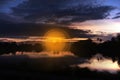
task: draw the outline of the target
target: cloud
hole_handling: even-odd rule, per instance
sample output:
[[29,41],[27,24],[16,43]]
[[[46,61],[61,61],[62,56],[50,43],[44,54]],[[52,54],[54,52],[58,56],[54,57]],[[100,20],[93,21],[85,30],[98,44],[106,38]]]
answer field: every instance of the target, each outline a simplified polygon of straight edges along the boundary
[[38,22],[43,23],[43,22],[47,23],[51,22],[62,23],[64,24],[72,22],[79,22],[89,20],[102,19],[106,18],[109,14],[110,11],[114,9],[114,7],[110,6],[101,5],[100,3],[102,2],[94,0],[93,1],[85,0],[86,1],[81,0],[77,1],[79,0],[51,0],[53,1],[45,0],[37,0],[35,1],[31,0],[27,1],[29,2],[24,2],[24,3],[18,6],[13,8],[13,14],[17,16],[22,16],[25,20],[33,22],[37,22],[38,24]]
[[[119,33],[120,31],[118,30],[120,27],[119,28],[120,23],[119,22],[120,20],[119,19],[113,20],[107,19],[103,19],[105,20],[95,20],[87,21],[80,23],[73,23],[69,26],[72,28],[77,29],[90,30],[95,34],[101,32],[110,34],[108,33]],[[113,27],[113,25],[114,25],[114,26]]]
[[120,18],[120,16],[116,16],[112,19],[115,19]]
[[119,25],[120,26],[119,20],[120,22],[120,19],[104,19],[102,20],[91,20],[83,22],[77,22],[73,23],[70,25],[68,26],[73,29],[88,30],[89,32],[89,34],[95,34],[96,36],[94,37],[100,37],[105,40],[109,40],[110,39],[114,36],[115,36],[119,33],[120,33],[119,29],[120,29]]
[[20,37],[18,36],[43,36],[45,32],[46,32],[51,29],[55,28],[59,28],[64,30],[69,33],[70,37],[78,37],[85,38],[90,37],[95,35],[91,35],[87,34],[88,32],[89,31],[79,30],[71,29],[65,26],[56,24],[41,24],[27,23],[15,23],[17,24],[13,23],[9,23],[3,22],[5,23],[0,23],[1,27],[0,28],[0,37],[5,37],[16,36]]
[[113,18],[114,19],[116,19],[120,18],[120,9],[115,15]]
[[0,12],[3,13],[11,13],[12,12],[11,8],[14,7],[15,7],[21,4],[25,1],[27,0],[1,0],[0,3],[0,8],[1,8]]
[[[2,12],[0,12],[0,23],[5,23],[0,25],[2,26],[0,29],[1,33],[0,34],[1,36],[12,35],[19,35],[36,36],[40,35],[40,36],[44,33],[45,29],[49,29],[49,27],[44,27],[47,25],[47,26],[50,24],[54,24],[55,27],[57,23],[59,25],[60,25],[59,27],[67,27],[74,22],[81,22],[85,21],[92,20],[104,19],[108,17],[110,12],[116,8],[114,7],[116,6],[103,4],[105,2],[103,2],[104,0],[99,1],[97,0],[14,0],[1,0],[0,3],[0,7],[2,10]],[[93,35],[88,34],[90,31],[79,30],[64,28],[65,30],[69,30],[68,31],[73,38],[73,36],[76,37],[94,37],[95,35],[91,34]],[[11,24],[11,22],[13,23],[15,24]],[[65,25],[66,26],[60,26],[63,25]],[[42,25],[45,24],[47,24],[46,25]]]
[[0,3],[1,5],[6,3],[10,0],[0,0]]

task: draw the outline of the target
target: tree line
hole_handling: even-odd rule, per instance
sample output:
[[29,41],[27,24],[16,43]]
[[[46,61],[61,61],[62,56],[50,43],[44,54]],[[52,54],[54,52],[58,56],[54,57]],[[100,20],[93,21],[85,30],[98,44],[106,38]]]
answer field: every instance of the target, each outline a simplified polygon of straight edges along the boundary
[[0,42],[0,55],[5,54],[13,53],[11,54],[15,55],[17,51],[18,52],[21,52],[22,55],[24,52],[41,52],[42,51],[42,47],[41,44],[37,43],[33,44],[23,43],[9,42]]
[[111,40],[105,41],[106,42],[102,42],[101,43],[102,39],[97,39],[101,42],[99,43],[97,43],[93,41],[90,39],[83,41],[79,41],[72,44],[71,48],[71,52],[72,52],[76,55],[80,56],[81,57],[85,57],[89,58],[98,53],[101,54],[106,57],[110,57],[114,60],[118,59],[117,60],[120,58],[120,35],[115,36],[117,37],[112,37]]
[[[89,58],[98,53],[102,54],[104,56],[113,58],[114,60],[118,58],[120,58],[120,35],[119,35],[116,37],[110,38],[112,39],[101,43],[97,43],[90,39],[85,40],[76,42],[74,43],[72,43],[70,51],[74,53],[76,55],[81,57],[85,57]],[[0,55],[5,54],[13,53],[11,54],[15,55],[17,51],[18,52],[21,52],[22,55],[24,52],[39,52],[43,51],[42,45],[39,43],[32,44],[24,43],[8,42],[0,42]],[[99,39],[97,39],[101,42],[103,40]]]

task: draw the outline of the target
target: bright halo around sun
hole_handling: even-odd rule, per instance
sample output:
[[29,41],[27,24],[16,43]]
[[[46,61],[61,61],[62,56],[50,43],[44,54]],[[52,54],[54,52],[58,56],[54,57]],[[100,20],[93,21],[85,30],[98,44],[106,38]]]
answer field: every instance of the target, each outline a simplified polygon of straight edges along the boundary
[[58,29],[52,29],[48,31],[44,34],[45,40],[43,43],[44,50],[46,51],[59,52],[68,50],[70,46],[67,41],[66,41],[69,36],[68,35],[64,30]]

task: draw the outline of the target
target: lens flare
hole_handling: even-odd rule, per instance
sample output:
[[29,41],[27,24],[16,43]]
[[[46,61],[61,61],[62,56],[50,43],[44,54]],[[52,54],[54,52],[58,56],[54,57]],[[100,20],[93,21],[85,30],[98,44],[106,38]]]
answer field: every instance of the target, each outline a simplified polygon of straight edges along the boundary
[[43,43],[43,47],[45,51],[59,52],[68,50],[69,48],[69,46],[67,42],[66,41],[67,37],[68,39],[68,34],[64,31],[60,29],[52,29],[50,30],[44,34],[45,40]]

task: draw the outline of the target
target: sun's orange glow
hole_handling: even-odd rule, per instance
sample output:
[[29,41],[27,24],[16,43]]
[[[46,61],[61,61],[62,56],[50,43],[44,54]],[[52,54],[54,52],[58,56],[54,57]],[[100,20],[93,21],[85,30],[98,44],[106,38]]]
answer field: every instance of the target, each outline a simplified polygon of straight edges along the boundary
[[68,38],[68,34],[64,31],[60,29],[53,29],[49,30],[49,31],[45,33],[44,38],[45,36],[45,41],[43,43],[44,49],[47,51],[59,52],[62,51],[67,50],[69,47],[66,41],[66,38]]

